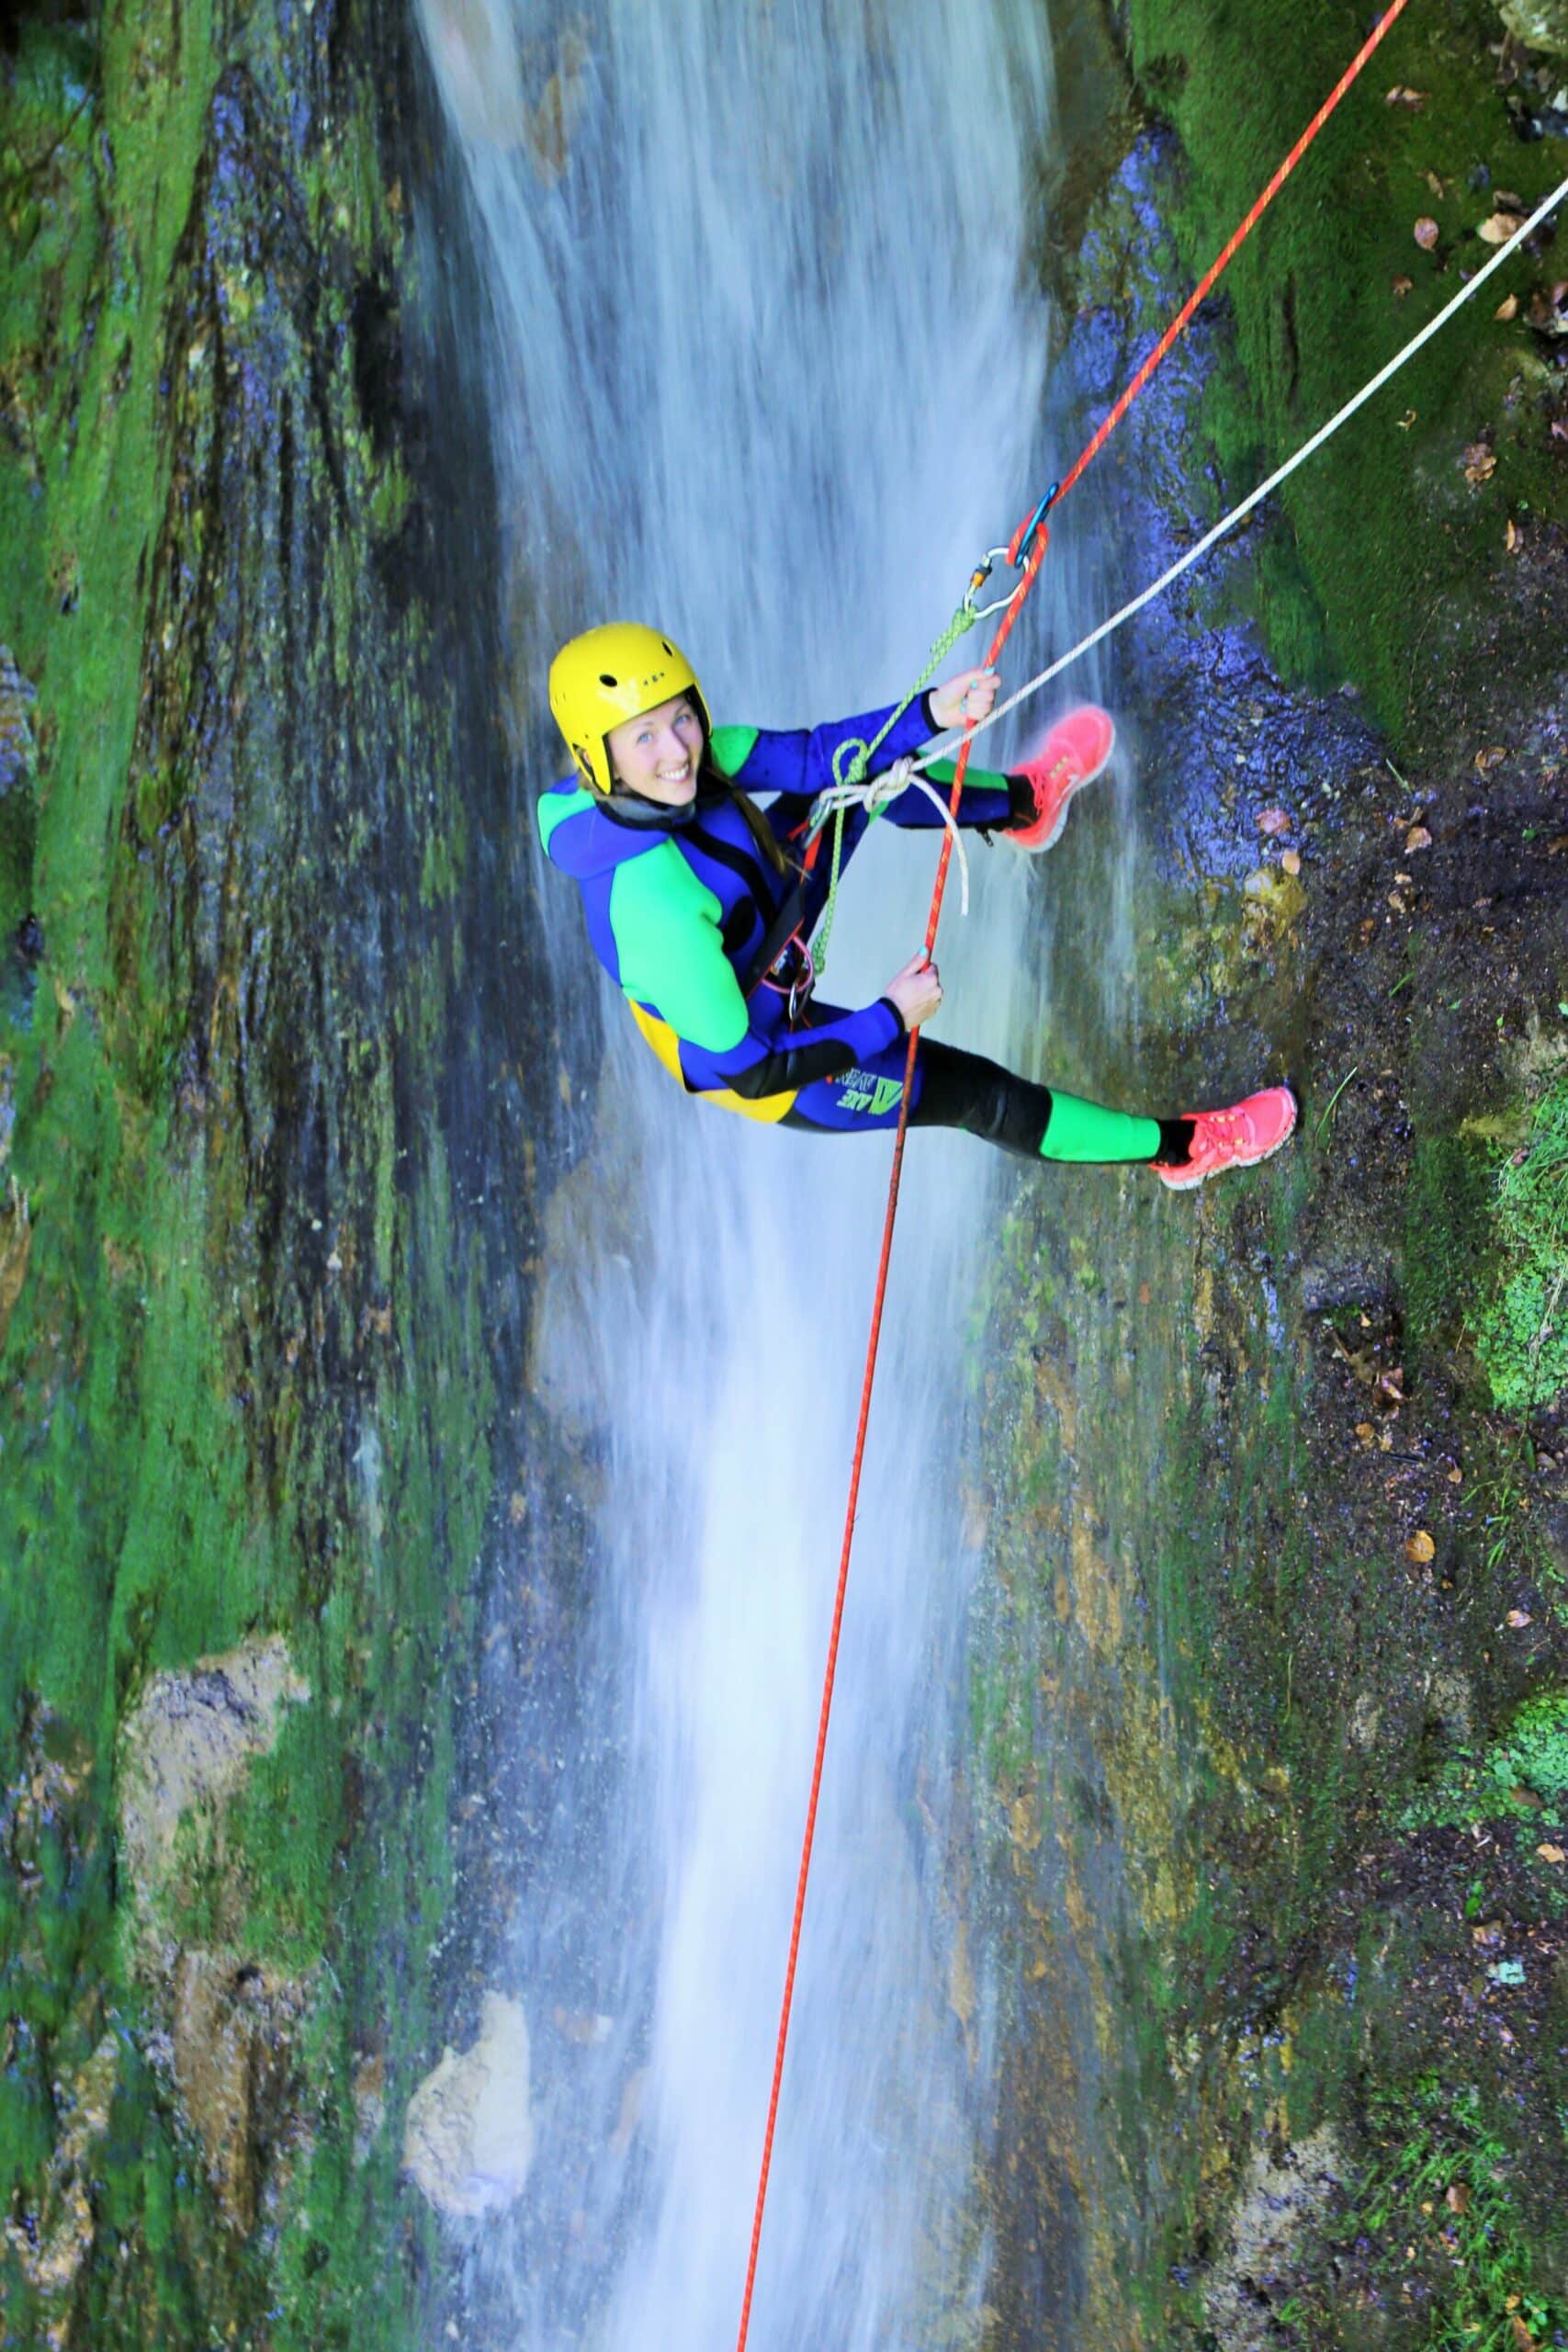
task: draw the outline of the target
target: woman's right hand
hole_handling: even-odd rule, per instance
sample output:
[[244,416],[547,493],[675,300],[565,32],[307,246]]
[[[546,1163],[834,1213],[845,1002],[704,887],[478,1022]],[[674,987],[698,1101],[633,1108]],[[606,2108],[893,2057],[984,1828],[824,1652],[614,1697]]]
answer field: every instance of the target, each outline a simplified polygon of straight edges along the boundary
[[939,1009],[942,1001],[942,988],[936,963],[928,959],[922,949],[893,978],[883,993],[898,1010],[907,1033],[924,1024]]

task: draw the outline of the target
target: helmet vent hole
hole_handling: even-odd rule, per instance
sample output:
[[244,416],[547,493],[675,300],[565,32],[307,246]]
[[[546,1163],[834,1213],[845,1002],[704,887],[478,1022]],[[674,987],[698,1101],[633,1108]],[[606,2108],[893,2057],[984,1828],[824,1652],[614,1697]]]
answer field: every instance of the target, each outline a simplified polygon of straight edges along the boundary
[[607,687],[615,688],[618,684],[618,680],[608,673],[601,673],[600,677],[600,683]]

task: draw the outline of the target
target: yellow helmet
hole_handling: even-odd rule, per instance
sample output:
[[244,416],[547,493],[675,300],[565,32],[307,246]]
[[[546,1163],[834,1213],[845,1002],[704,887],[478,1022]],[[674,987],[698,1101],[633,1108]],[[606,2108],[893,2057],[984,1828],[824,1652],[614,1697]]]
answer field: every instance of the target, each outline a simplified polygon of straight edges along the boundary
[[611,729],[684,692],[695,704],[705,735],[712,733],[707,709],[690,663],[677,646],[657,630],[624,621],[581,632],[559,650],[550,666],[548,686],[551,711],[587,788],[606,797],[614,786],[604,739]]

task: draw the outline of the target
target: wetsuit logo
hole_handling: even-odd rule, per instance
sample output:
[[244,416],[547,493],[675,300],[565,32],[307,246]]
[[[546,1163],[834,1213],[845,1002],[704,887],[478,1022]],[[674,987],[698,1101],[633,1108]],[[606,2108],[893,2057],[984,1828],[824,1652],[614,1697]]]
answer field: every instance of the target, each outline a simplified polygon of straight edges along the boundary
[[835,1108],[856,1113],[869,1113],[872,1117],[882,1117],[897,1105],[903,1094],[903,1081],[868,1072],[856,1068],[844,1073],[845,1090],[840,1096]]

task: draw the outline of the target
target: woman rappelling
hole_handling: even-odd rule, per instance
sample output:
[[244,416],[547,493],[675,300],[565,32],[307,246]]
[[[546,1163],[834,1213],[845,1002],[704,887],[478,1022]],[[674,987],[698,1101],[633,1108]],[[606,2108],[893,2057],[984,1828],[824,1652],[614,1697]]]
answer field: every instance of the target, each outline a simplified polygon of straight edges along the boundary
[[[808,943],[829,897],[829,875],[811,831],[813,802],[833,784],[835,751],[876,737],[886,710],[800,731],[713,725],[693,667],[671,639],[639,624],[610,624],[573,638],[550,666],[549,700],[577,774],[541,795],[538,823],[548,857],[580,884],[592,944],[653,1050],[688,1092],[758,1121],[838,1134],[892,1128],[899,1118],[909,1032],[919,1028],[908,1124],[959,1127],[1025,1157],[1080,1163],[1149,1163],[1168,1188],[1188,1190],[1228,1168],[1251,1166],[1281,1148],[1296,1124],[1290,1088],[1275,1085],[1227,1108],[1156,1118],[1111,1110],[1013,1074],[984,1057],[927,1038],[922,1028],[943,1001],[936,964],[916,956],[871,1005],[851,1012],[817,1000]],[[1055,722],[1037,756],[1006,775],[969,769],[956,821],[1027,853],[1049,849],[1063,830],[1073,797],[1106,768],[1115,738],[1110,716],[1085,704]],[[998,686],[994,670],[968,670],[923,695],[895,723],[877,752],[884,771],[939,734],[988,714]],[[887,800],[880,812],[897,828],[928,831],[945,819],[913,781]],[[838,865],[852,854],[871,820],[864,803],[848,812]],[[952,769],[938,762],[929,772],[936,783],[951,783]]]

